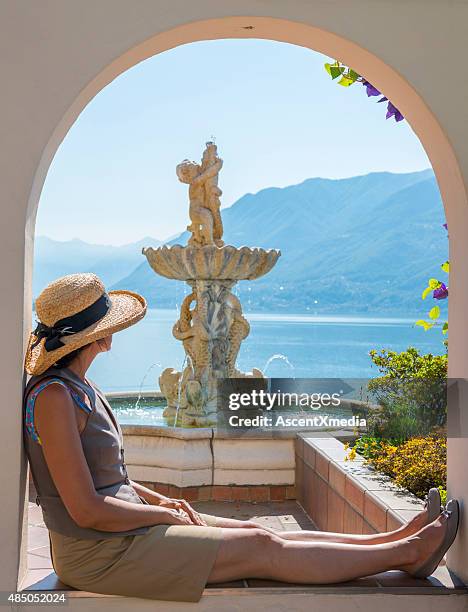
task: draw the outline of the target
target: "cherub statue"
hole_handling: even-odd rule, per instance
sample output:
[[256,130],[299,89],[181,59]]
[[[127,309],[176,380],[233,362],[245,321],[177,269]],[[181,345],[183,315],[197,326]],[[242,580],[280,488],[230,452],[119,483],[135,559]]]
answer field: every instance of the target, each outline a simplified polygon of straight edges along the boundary
[[189,185],[189,195],[190,205],[189,212],[191,224],[186,228],[193,233],[189,241],[190,245],[198,246],[213,245],[222,246],[222,224],[219,209],[220,204],[219,199],[221,192],[217,185],[219,172],[222,167],[222,160],[217,156],[216,145],[208,142],[203,157],[201,166],[194,161],[185,160],[176,166],[176,172],[180,181]]
[[[218,173],[207,179],[205,183],[205,191],[208,203],[213,216],[213,238],[216,245],[221,247],[224,243],[222,240],[223,228],[220,210],[221,203],[220,198],[222,191],[218,186]],[[203,171],[213,166],[220,160],[222,168],[222,160],[218,157],[217,150],[217,146],[212,142],[207,142],[205,150],[202,157],[201,167]]]

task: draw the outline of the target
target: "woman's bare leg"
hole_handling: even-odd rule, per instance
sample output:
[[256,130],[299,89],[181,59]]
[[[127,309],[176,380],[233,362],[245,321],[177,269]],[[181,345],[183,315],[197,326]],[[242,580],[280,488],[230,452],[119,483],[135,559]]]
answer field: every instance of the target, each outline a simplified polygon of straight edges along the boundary
[[243,529],[231,528],[223,529],[223,536],[215,563],[208,579],[208,583],[214,583],[245,578],[264,578],[296,583],[322,584],[341,582],[393,569],[411,571],[420,566],[441,544],[445,531],[446,516],[441,515],[434,522],[420,530],[417,535],[397,541],[374,545],[359,545],[330,542],[300,541],[287,540],[261,529]]
[[427,524],[427,510],[425,509],[412,518],[409,522],[397,529],[392,531],[373,534],[347,534],[322,531],[309,531],[309,530],[276,532],[283,538],[289,540],[306,540],[334,542],[362,545],[372,545],[392,542],[403,539],[415,534]]
[[268,532],[276,535],[286,540],[297,541],[306,541],[327,542],[344,543],[360,545],[368,545],[381,544],[403,539],[416,533],[426,525],[427,517],[427,510],[425,509],[405,525],[394,531],[375,534],[346,534],[322,531],[303,530],[299,531],[280,531],[265,526],[255,521],[255,519],[244,521],[230,518],[216,517],[217,526],[227,528],[253,528],[262,529]]

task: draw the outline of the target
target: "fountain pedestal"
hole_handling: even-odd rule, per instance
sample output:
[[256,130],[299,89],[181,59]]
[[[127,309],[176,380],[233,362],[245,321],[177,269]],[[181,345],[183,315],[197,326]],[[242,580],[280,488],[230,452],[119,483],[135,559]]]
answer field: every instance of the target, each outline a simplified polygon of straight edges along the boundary
[[240,372],[236,367],[236,361],[242,341],[248,336],[251,327],[243,315],[240,300],[230,291],[239,280],[253,280],[269,272],[276,263],[281,251],[225,245],[222,240],[222,225],[219,210],[219,197],[222,193],[217,186],[217,174],[222,165],[213,143],[208,143],[201,164],[185,161],[176,168],[180,180],[189,184],[191,225],[186,228],[193,233],[188,246],[177,245],[142,249],[153,271],[162,276],[187,282],[192,292],[184,298],[180,312],[180,317],[173,327],[173,336],[183,343],[187,364],[181,373],[169,367],[163,371],[159,379],[160,388],[168,400],[165,416],[183,426],[208,426],[216,423],[217,402],[216,391],[218,378],[264,377],[262,372],[254,367],[251,373]]

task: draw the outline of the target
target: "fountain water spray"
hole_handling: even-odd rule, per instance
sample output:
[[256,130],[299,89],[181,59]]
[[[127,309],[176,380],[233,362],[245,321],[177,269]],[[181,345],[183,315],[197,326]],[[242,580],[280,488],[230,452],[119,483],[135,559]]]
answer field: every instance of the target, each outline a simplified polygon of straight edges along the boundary
[[146,379],[152,369],[157,366],[161,368],[163,366],[159,363],[153,363],[147,370],[141,381],[139,390],[139,394],[136,403],[134,407],[136,411],[139,407],[139,405],[142,395],[143,386]]
[[266,374],[269,366],[276,360],[280,360],[284,362],[288,365],[291,370],[293,374],[293,379],[295,379],[295,368],[294,366],[285,355],[279,353],[271,356],[270,357],[265,364],[263,368],[264,375],[265,374]]
[[[182,387],[182,377],[179,377],[178,388],[177,403],[175,416],[174,421],[174,427],[177,427],[179,411],[180,407],[180,403]],[[187,362],[187,355],[185,355],[182,365],[181,371],[183,372],[185,368],[185,366]]]

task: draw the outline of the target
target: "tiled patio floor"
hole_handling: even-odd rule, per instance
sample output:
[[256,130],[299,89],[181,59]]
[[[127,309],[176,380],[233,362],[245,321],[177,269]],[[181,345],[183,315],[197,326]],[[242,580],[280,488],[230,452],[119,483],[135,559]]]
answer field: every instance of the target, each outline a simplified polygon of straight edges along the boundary
[[[265,588],[299,589],[303,592],[332,592],[343,593],[343,589],[361,593],[372,592],[385,592],[410,594],[414,593],[435,594],[468,592],[468,589],[451,576],[446,567],[441,566],[430,579],[422,580],[413,579],[402,572],[392,571],[338,585],[311,586],[287,584],[273,581],[254,579],[243,580],[214,586],[209,588],[227,589],[250,588],[255,590]],[[288,530],[313,529],[314,526],[298,504],[292,500],[284,502],[253,503],[241,502],[198,502],[193,504],[199,511],[214,515],[242,519],[255,518],[265,525],[275,529]],[[32,590],[74,590],[59,581],[53,571],[50,557],[48,533],[43,523],[40,508],[31,502],[29,508],[28,573],[23,584],[23,589]]]

